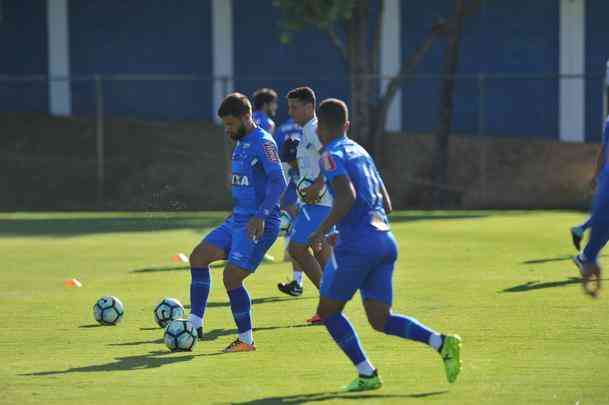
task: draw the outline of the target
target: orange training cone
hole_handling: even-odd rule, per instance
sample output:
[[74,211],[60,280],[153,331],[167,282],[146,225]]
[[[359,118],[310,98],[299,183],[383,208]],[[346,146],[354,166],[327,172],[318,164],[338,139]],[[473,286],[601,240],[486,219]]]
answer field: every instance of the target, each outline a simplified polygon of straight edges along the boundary
[[68,279],[64,281],[64,285],[69,288],[80,287],[82,287],[82,283],[78,280],[74,278],[70,279]]

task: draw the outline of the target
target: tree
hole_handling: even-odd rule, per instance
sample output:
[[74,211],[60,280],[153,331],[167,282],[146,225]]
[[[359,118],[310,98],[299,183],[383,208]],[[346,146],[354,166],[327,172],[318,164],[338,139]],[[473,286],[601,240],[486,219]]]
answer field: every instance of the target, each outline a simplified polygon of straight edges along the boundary
[[[457,5],[455,14],[445,19],[438,19],[431,27],[423,40],[402,63],[398,74],[390,80],[384,92],[380,91],[380,50],[382,21],[384,0],[378,0],[381,8],[373,22],[371,16],[370,0],[275,0],[274,4],[282,10],[283,41],[288,42],[292,34],[308,26],[315,27],[326,34],[345,62],[350,78],[352,137],[362,144],[380,161],[382,148],[381,139],[384,132],[388,110],[394,97],[404,81],[404,77],[415,72],[417,66],[438,38],[446,36],[449,40],[446,55],[445,73],[454,74],[458,61],[459,40],[464,17],[479,8],[480,0],[470,0],[466,7],[465,0],[455,0]],[[452,94],[454,87],[454,79],[444,81],[441,96],[441,124],[436,132],[437,146],[435,160],[446,161],[448,136],[452,122]],[[434,167],[434,176],[441,176],[437,179],[445,181],[446,168]]]

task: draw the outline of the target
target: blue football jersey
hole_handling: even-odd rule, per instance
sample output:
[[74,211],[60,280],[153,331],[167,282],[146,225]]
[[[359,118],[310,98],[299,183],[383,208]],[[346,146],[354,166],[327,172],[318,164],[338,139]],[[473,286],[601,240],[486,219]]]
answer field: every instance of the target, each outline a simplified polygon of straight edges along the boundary
[[274,121],[263,111],[259,110],[253,112],[252,118],[256,125],[268,132],[271,133],[274,128],[275,124]]
[[347,176],[354,186],[356,193],[356,199],[352,208],[336,226],[343,240],[355,237],[360,237],[363,233],[375,230],[385,231],[389,230],[388,219],[385,210],[382,190],[384,184],[372,158],[363,147],[347,137],[343,136],[335,139],[324,147],[320,162],[321,173],[325,176],[329,191],[334,198],[335,194],[332,185],[333,179],[338,176]]
[[[279,198],[285,187],[285,178],[274,139],[268,132],[256,127],[237,142],[233,151],[231,164],[232,172],[232,193],[234,205],[233,214],[250,216],[265,211],[262,215],[279,215]],[[269,178],[278,172],[283,180],[283,186],[275,196],[268,196],[270,188],[268,188]],[[268,207],[262,206],[265,200],[270,203]]]
[[284,144],[286,139],[296,140],[300,141],[302,134],[302,129],[291,117],[281,125],[277,129],[273,135],[277,145],[280,156],[282,153]]

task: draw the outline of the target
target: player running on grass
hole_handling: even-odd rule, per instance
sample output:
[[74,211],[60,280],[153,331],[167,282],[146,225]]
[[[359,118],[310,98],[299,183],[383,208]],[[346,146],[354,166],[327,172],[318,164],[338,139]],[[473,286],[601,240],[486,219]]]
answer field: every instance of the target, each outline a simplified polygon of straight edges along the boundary
[[596,190],[593,200],[591,216],[589,220],[591,229],[589,239],[583,251],[579,254],[573,257],[574,262],[580,271],[582,278],[582,284],[585,292],[596,298],[601,288],[601,282],[602,270],[597,260],[600,251],[606,244],[609,239],[609,160],[607,159],[609,152],[609,116],[604,125],[602,140],[602,146],[598,155],[595,172],[592,183]]
[[216,260],[228,259],[223,275],[223,282],[228,294],[231,309],[238,331],[238,338],[226,348],[225,352],[255,351],[252,331],[251,298],[242,282],[254,272],[262,260],[265,253],[275,241],[279,233],[280,224],[279,213],[279,200],[286,187],[286,182],[274,140],[269,133],[256,126],[252,119],[251,105],[247,97],[239,93],[231,93],[224,99],[218,111],[218,116],[222,119],[227,135],[237,142],[232,154],[232,193],[234,204],[233,212],[220,226],[210,232],[194,249],[190,256],[191,274],[192,279],[190,289],[191,309],[190,320],[198,332],[199,337],[203,337],[203,321],[211,284],[209,265]]
[[338,99],[327,99],[319,105],[317,134],[324,145],[320,166],[328,187],[334,198],[331,212],[311,237],[311,243],[320,243],[335,224],[338,229],[338,240],[322,276],[319,305],[317,311],[331,336],[357,369],[358,377],[345,387],[347,391],[361,391],[381,388],[382,382],[377,371],[364,352],[357,333],[342,311],[346,303],[351,300],[355,292],[359,289],[368,319],[372,327],[379,332],[421,342],[430,346],[439,353],[443,361],[448,381],[453,384],[461,369],[460,355],[461,339],[455,335],[443,335],[422,324],[415,319],[392,312],[392,277],[397,256],[397,244],[390,230],[387,212],[391,212],[391,202],[383,182],[371,157],[361,146],[345,136],[349,126],[347,105]]

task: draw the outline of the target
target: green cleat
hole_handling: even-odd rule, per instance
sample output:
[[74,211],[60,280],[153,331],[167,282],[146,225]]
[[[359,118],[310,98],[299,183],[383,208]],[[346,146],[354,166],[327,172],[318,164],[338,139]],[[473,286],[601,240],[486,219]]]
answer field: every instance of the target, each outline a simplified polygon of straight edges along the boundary
[[447,379],[449,383],[454,383],[461,370],[462,367],[460,359],[461,339],[458,335],[448,335],[444,337],[444,339],[440,353],[440,354],[444,363]]
[[353,392],[373,390],[381,388],[382,384],[382,381],[378,375],[377,371],[375,370],[374,374],[368,377],[360,375],[348,385],[344,387],[344,390],[348,392]]

